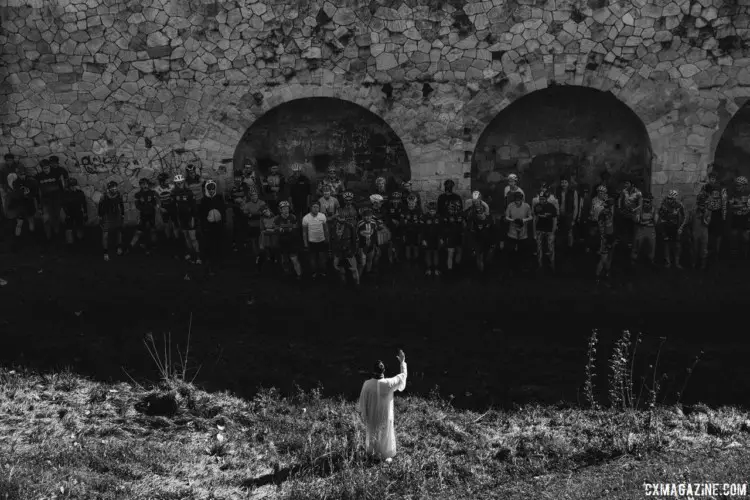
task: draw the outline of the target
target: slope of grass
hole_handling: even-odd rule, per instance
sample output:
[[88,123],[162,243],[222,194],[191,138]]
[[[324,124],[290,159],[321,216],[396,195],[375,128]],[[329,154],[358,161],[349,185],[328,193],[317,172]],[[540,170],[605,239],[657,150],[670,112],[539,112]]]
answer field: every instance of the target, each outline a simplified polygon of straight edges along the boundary
[[313,499],[462,498],[642,498],[645,482],[742,482],[750,468],[750,414],[737,408],[659,407],[651,411],[619,411],[530,406],[511,411],[490,410],[481,414],[453,409],[449,403],[436,397],[396,396],[396,414],[399,454],[390,465],[368,460],[363,451],[363,431],[354,402],[324,397],[320,390],[283,397],[272,389],[263,391],[250,402],[225,393],[209,394],[186,382],[161,383],[148,389],[135,384],[103,384],[66,371],[47,375],[0,367],[0,500],[61,499],[224,499],[257,498]]

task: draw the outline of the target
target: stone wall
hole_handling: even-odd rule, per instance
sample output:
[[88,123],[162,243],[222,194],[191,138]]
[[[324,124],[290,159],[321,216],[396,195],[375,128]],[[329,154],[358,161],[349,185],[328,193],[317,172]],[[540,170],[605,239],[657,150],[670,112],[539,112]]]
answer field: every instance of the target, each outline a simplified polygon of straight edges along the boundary
[[611,92],[637,115],[647,129],[653,156],[651,168],[652,191],[658,199],[667,188],[678,188],[689,204],[712,158],[723,128],[750,94],[750,58],[748,54],[748,0],[650,1],[512,0],[473,1],[455,0],[214,1],[184,0],[5,0],[2,15],[0,82],[0,152],[16,153],[31,165],[49,154],[74,158],[94,151],[94,141],[107,141],[121,169],[116,173],[80,175],[94,193],[110,174],[134,180],[136,168],[163,169],[160,157],[184,150],[199,158],[208,175],[227,176],[237,164],[236,149],[246,131],[269,110],[283,103],[306,97],[333,97],[356,103],[383,119],[402,140],[416,188],[431,192],[447,178],[456,179],[461,193],[471,189],[471,158],[479,138],[491,120],[514,100],[554,84],[583,86]]

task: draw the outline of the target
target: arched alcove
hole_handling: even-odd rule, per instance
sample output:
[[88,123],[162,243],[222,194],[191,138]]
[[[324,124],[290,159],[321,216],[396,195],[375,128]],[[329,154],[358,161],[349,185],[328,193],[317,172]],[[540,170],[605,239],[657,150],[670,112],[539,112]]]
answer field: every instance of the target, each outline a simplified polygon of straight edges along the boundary
[[383,119],[361,106],[341,99],[324,97],[312,97],[289,101],[272,108],[248,128],[237,146],[234,157],[235,171],[238,171],[246,158],[256,158],[261,175],[266,174],[268,167],[276,163],[284,175],[289,175],[291,164],[297,162],[305,165],[306,173],[314,182],[325,176],[328,166],[334,166],[347,181],[347,187],[359,195],[371,190],[377,176],[385,176],[391,185],[411,178],[409,161],[402,141],[394,131]]
[[728,123],[721,136],[715,150],[713,164],[710,170],[717,173],[719,181],[726,185],[736,177],[740,175],[750,178],[750,101],[747,101],[734,115]]
[[598,183],[605,171],[609,173],[611,185],[618,185],[624,173],[635,175],[638,188],[649,191],[651,183],[651,163],[653,154],[648,133],[640,118],[625,104],[610,93],[579,86],[552,86],[520,97],[505,108],[491,120],[478,139],[471,165],[472,189],[482,192],[492,205],[499,206],[507,177],[511,172],[519,175],[521,186],[533,195],[541,182],[557,183],[561,175],[569,175],[575,184],[586,183],[590,185]]

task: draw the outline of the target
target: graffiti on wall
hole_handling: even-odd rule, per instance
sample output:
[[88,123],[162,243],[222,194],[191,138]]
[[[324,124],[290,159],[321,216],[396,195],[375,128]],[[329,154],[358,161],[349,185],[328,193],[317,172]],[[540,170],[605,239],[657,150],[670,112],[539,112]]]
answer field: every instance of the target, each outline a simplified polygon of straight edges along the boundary
[[[227,175],[227,164],[233,161],[227,158],[209,172],[204,172],[204,162],[196,149],[174,148],[161,150],[154,147],[138,151],[126,145],[116,149],[110,144],[96,142],[89,151],[57,151],[50,153],[58,156],[60,163],[78,182],[87,199],[92,220],[97,212],[95,208],[106,189],[106,184],[114,179],[118,184],[126,206],[127,220],[132,221],[137,219],[133,193],[139,189],[139,179],[146,178],[156,184],[159,173],[166,173],[172,176],[179,172],[184,173],[187,166],[191,164],[205,177],[212,177],[221,185],[221,179]],[[41,172],[39,165],[42,158],[20,158],[20,164],[26,167],[29,175],[35,175]],[[0,175],[8,169],[5,165]]]

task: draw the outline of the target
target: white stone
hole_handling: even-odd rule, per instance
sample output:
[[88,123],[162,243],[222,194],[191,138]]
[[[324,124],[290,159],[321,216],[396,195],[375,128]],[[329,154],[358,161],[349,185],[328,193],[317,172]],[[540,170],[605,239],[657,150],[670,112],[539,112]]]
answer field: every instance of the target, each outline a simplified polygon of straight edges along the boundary
[[679,70],[681,74],[684,78],[689,78],[700,72],[700,71],[695,65],[691,64],[685,64],[681,66],[680,65]]
[[152,47],[165,46],[170,44],[170,40],[160,31],[156,31],[148,35],[147,40],[147,46]]

